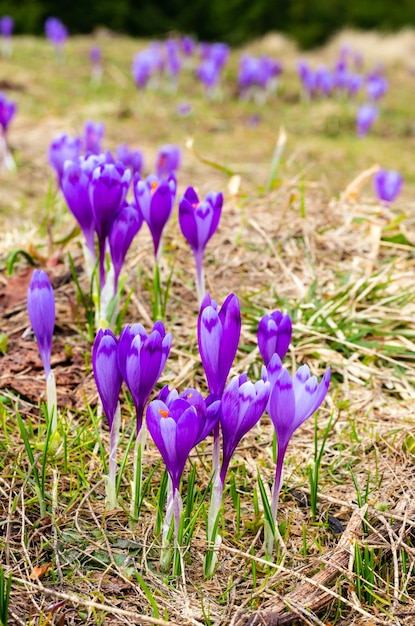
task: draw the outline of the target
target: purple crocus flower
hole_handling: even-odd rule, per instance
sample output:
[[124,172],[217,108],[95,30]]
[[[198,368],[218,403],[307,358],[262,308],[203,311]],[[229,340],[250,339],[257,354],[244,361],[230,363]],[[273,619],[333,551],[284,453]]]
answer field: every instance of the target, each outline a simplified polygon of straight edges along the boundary
[[219,420],[222,428],[223,438],[223,448],[222,463],[220,469],[214,467],[211,496],[208,514],[207,533],[209,543],[214,547],[214,551],[210,550],[206,556],[205,565],[205,575],[212,576],[217,558],[217,550],[221,542],[221,538],[218,532],[219,525],[218,520],[221,508],[224,485],[227,471],[232,456],[238,444],[242,438],[258,421],[266,408],[270,391],[270,383],[262,380],[255,383],[249,381],[246,374],[233,378],[227,386],[222,397]]
[[88,154],[93,154],[97,155],[101,153],[101,142],[104,136],[105,132],[105,127],[103,123],[99,122],[95,122],[89,119],[85,124],[84,129],[84,134],[83,139],[85,152]]
[[90,48],[89,55],[90,60],[91,64],[91,77],[93,82],[99,83],[101,80],[103,71],[102,64],[102,52],[100,46],[95,45]]
[[11,37],[13,30],[14,25],[14,21],[12,17],[10,16],[4,15],[0,20],[0,32],[2,36],[7,38]]
[[91,63],[94,65],[100,64],[102,59],[102,52],[100,47],[96,45],[95,45],[90,48],[89,55]]
[[143,50],[136,54],[133,60],[132,69],[132,75],[137,87],[141,89],[146,87],[150,79],[160,68],[160,55],[158,47],[154,46]]
[[267,367],[274,353],[278,354],[282,361],[288,349],[291,340],[292,332],[292,324],[290,316],[279,311],[275,311],[270,314],[265,314],[261,319],[258,326],[258,346],[262,357]]
[[104,412],[107,418],[110,431],[109,471],[106,488],[107,502],[111,509],[116,508],[117,504],[116,483],[117,461],[117,449],[121,417],[119,405],[119,396],[122,384],[122,377],[119,369],[117,356],[118,348],[117,340],[111,330],[100,329],[95,338],[92,353],[92,362],[95,380]]
[[179,489],[181,478],[188,455],[197,442],[198,434],[201,426],[198,412],[194,405],[182,398],[178,398],[168,406],[159,400],[152,401],[147,410],[146,416],[148,429],[163,458],[172,481],[173,493]]
[[197,194],[193,187],[188,187],[184,195],[179,203],[179,220],[181,231],[191,247],[193,252],[196,264],[198,295],[200,305],[203,299],[205,290],[204,286],[203,265],[203,256],[206,245],[217,229],[220,219],[223,202],[223,197],[222,193],[216,193],[212,192],[208,194],[203,202],[200,202]]
[[332,73],[328,68],[324,66],[320,66],[315,73],[316,88],[320,93],[320,94],[326,97],[330,95],[334,87],[335,80]]
[[143,220],[141,214],[136,207],[125,202],[123,206],[119,209],[114,218],[111,225],[111,229],[109,235],[109,243],[111,259],[114,269],[114,295],[116,294],[118,286],[118,279],[128,250],[134,238],[139,231]]
[[176,111],[178,116],[182,117],[186,117],[192,114],[192,108],[190,104],[186,102],[182,102],[177,105]]
[[218,417],[218,408],[211,406],[207,408],[201,397],[194,400],[197,391],[193,390],[187,390],[187,394],[178,397],[170,392],[170,400],[168,404],[160,400],[154,400],[149,404],[146,415],[148,429],[164,461],[170,477],[171,485],[168,489],[166,517],[163,534],[164,546],[167,539],[167,532],[170,525],[172,514],[174,514],[174,532],[176,546],[177,544],[180,523],[181,499],[179,490],[181,477],[188,457],[191,450],[200,440],[200,434],[206,427],[206,416],[210,411],[216,421]]
[[6,95],[2,92],[0,92],[0,124],[4,137],[7,133],[8,127],[14,116],[16,112],[17,107],[15,102],[7,99]]
[[357,125],[357,133],[358,137],[362,137],[366,136],[371,127],[377,118],[379,113],[376,105],[370,103],[366,103],[358,107],[356,121]]
[[45,33],[47,37],[50,41],[56,45],[60,45],[64,43],[68,35],[67,29],[62,22],[58,18],[54,17],[49,17],[45,23]]
[[375,193],[382,202],[389,203],[396,199],[401,191],[403,182],[403,178],[401,174],[394,170],[389,170],[381,169],[373,176],[373,184]]
[[52,340],[55,322],[55,305],[53,289],[48,276],[46,272],[35,269],[32,275],[27,294],[27,305],[29,318],[32,328],[37,340],[39,351],[43,365],[46,377],[47,379],[51,371],[51,360]]
[[262,380],[253,383],[249,381],[246,374],[242,374],[233,378],[227,386],[222,397],[220,413],[220,421],[223,438],[223,455],[220,473],[220,477],[223,487],[230,460],[237,446],[243,437],[259,420],[266,408],[270,392],[270,383]]
[[369,76],[367,80],[366,87],[366,91],[368,99],[372,101],[376,101],[385,95],[388,89],[388,82],[385,77],[375,74]]
[[83,159],[75,161],[65,160],[64,170],[61,180],[61,189],[66,201],[67,205],[77,221],[85,237],[87,247],[91,253],[92,258],[95,258],[95,226],[91,202],[89,192],[90,172],[88,170],[88,164]]
[[179,45],[177,41],[173,39],[169,39],[165,42],[166,60],[166,68],[174,85],[177,85],[177,81],[180,71],[182,63],[179,54]]
[[77,161],[81,152],[81,137],[71,137],[66,134],[61,134],[52,141],[49,147],[48,154],[48,159],[50,164],[55,170],[57,172],[59,184],[61,184],[61,181],[64,170],[64,165],[66,160]]
[[196,71],[196,75],[203,84],[204,84],[205,88],[206,95],[209,95],[218,84],[220,79],[220,69],[214,61],[210,59],[205,59],[199,66]]
[[190,56],[194,53],[196,45],[194,39],[190,36],[184,35],[186,36],[183,36],[180,43],[181,43],[181,49],[184,55],[186,56]]
[[65,43],[68,36],[68,32],[66,27],[64,25],[57,17],[51,17],[46,20],[45,25],[45,33],[47,38],[55,47],[57,52],[61,51]]
[[[330,380],[330,369],[328,367],[319,385],[316,377],[311,375],[307,365],[301,366],[292,378],[287,370],[279,364],[280,372],[272,387],[269,400],[268,410],[276,431],[277,439],[277,458],[276,471],[273,489],[272,512],[274,520],[276,516],[278,497],[281,485],[283,464],[288,444],[295,430],[318,409],[326,396]],[[263,379],[273,378],[273,372],[268,373],[264,366],[263,371]],[[272,369],[275,370],[279,357],[275,354],[272,360]]]
[[220,401],[214,394],[209,395],[205,400],[199,392],[193,388],[187,388],[179,395],[176,389],[170,390],[167,384],[160,392],[157,399],[163,401],[168,407],[175,400],[179,398],[184,399],[194,406],[196,409],[200,423],[199,433],[195,445],[201,443],[213,430],[219,419]]
[[229,58],[230,50],[229,46],[227,44],[220,42],[211,45],[209,51],[209,58],[215,63],[218,68],[223,68]]
[[100,282],[102,287],[105,282],[105,269],[104,265],[105,257],[105,242],[111,230],[111,225],[116,213],[122,205],[126,197],[131,177],[131,172],[125,168],[122,163],[110,164],[112,163],[105,163],[96,167],[93,171],[89,187],[90,197],[99,245],[100,275]]
[[158,178],[166,178],[175,173],[178,168],[179,170],[181,159],[181,153],[180,149],[177,145],[167,144],[159,148],[156,159],[156,174]]
[[141,174],[143,167],[144,162],[143,155],[139,150],[131,150],[127,144],[120,144],[116,149],[116,154],[117,160],[122,162],[126,167],[130,168],[133,174]]
[[207,293],[202,303],[198,319],[198,340],[199,350],[210,392],[221,397],[234,359],[237,351],[241,328],[241,318],[239,302],[238,298],[232,293],[227,296],[219,312],[217,303]]
[[92,361],[94,376],[98,391],[110,430],[111,430],[116,412],[122,383],[122,376],[118,365],[117,352],[118,347],[117,340],[112,331],[108,329],[100,329],[97,334],[94,341],[92,353]]
[[149,175],[145,181],[138,176],[136,176],[134,184],[134,191],[136,202],[142,215],[150,230],[153,239],[155,259],[157,259],[159,251],[161,238],[163,230],[172,213],[176,192],[176,179],[171,175],[168,180],[159,180],[155,175]]
[[137,436],[141,429],[144,407],[151,393],[163,370],[170,351],[172,340],[171,332],[166,334],[163,322],[159,321],[154,324],[152,331],[149,336],[141,324],[128,325],[124,327],[119,339],[118,356],[118,363],[124,380],[131,394],[136,411],[136,428]]
[[12,17],[5,15],[0,20],[0,30],[2,41],[2,54],[4,57],[11,56],[12,50],[12,44],[11,44],[14,21]]

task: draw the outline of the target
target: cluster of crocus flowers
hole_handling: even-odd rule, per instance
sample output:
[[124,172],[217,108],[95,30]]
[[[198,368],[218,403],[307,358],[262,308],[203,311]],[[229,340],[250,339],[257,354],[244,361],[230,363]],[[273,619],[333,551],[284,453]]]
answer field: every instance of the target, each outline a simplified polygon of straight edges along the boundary
[[51,361],[52,341],[55,323],[55,303],[53,289],[47,273],[42,270],[35,269],[32,275],[27,294],[27,306],[29,318],[33,332],[36,338],[46,378],[47,402],[47,407],[48,417],[50,424],[51,436],[54,435],[57,429],[57,403],[56,384],[54,374],[51,368]]
[[8,128],[17,110],[17,106],[15,102],[7,99],[6,95],[2,92],[0,92],[0,126],[2,132],[0,138],[0,163],[2,163],[5,168],[11,170],[15,168],[15,163],[9,148],[7,134],[8,136]]
[[276,522],[278,499],[281,486],[283,467],[286,452],[290,439],[297,428],[316,411],[322,403],[326,395],[330,380],[330,368],[328,368],[319,385],[316,377],[311,375],[307,365],[302,365],[292,378],[287,369],[282,367],[282,361],[288,349],[291,339],[292,324],[289,316],[277,310],[270,314],[266,314],[260,321],[258,328],[258,345],[265,364],[262,371],[262,379],[270,383],[270,393],[267,408],[276,432],[277,444],[277,458],[274,482],[272,492],[271,512],[274,530],[265,522],[265,549],[268,556],[272,556],[274,543],[277,538],[276,527]]
[[117,507],[116,480],[117,461],[116,460],[120,423],[119,396],[123,380],[129,389],[136,411],[136,443],[134,459],[134,478],[132,487],[131,516],[133,520],[137,518],[141,483],[141,461],[144,442],[143,429],[143,419],[144,409],[149,397],[163,370],[170,351],[172,337],[170,333],[166,333],[162,323],[157,321],[149,335],[141,324],[128,325],[124,327],[118,340],[110,329],[99,329],[94,342],[92,360],[94,375],[98,391],[110,430],[109,472],[107,483],[107,502],[111,509]]
[[252,99],[262,105],[265,101],[268,92],[275,91],[277,85],[277,78],[282,72],[282,65],[267,55],[256,57],[245,54],[240,57],[239,63],[238,80],[238,86],[240,97],[246,100]]
[[182,508],[180,492],[180,484],[185,465],[191,450],[208,436],[218,422],[219,416],[220,403],[216,396],[210,396],[206,399],[195,389],[189,388],[180,394],[175,390],[170,391],[166,386],[160,393],[158,399],[151,402],[148,407],[146,416],[148,429],[165,463],[169,476],[167,499],[166,514],[163,526],[162,541],[162,564],[165,569],[170,561],[169,542],[168,538],[172,517],[174,521],[174,531],[175,547],[178,547],[180,520]]
[[[85,237],[86,246],[85,254],[89,272],[91,276],[95,265],[95,242],[98,241],[98,273],[99,297],[96,320],[98,326],[105,320],[111,324],[116,310],[115,306],[117,294],[119,277],[129,246],[141,227],[142,217],[136,206],[126,201],[131,178],[131,171],[120,162],[115,162],[109,153],[94,155],[65,160],[60,182],[61,189],[69,208],[78,222]],[[108,269],[105,259],[109,248],[111,262]]]
[[181,230],[183,235],[190,245],[195,259],[196,267],[196,280],[199,305],[201,304],[205,295],[205,287],[203,265],[203,259],[205,247],[210,239],[216,231],[220,220],[223,202],[223,197],[222,193],[216,193],[212,192],[208,194],[203,202],[200,202],[197,194],[193,187],[188,187],[179,203],[179,221]]
[[373,186],[375,193],[380,201],[386,204],[393,202],[397,198],[401,191],[403,183],[403,178],[401,174],[395,170],[390,170],[380,169],[375,174],[373,178]]

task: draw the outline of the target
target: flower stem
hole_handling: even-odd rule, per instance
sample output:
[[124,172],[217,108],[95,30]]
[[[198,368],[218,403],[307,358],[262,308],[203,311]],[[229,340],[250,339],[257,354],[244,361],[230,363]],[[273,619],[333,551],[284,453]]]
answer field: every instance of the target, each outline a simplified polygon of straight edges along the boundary
[[205,295],[205,284],[203,264],[203,250],[193,250],[196,266],[196,283],[198,299],[199,307],[202,302]]
[[217,555],[222,539],[218,531],[220,513],[222,504],[223,484],[219,472],[214,473],[212,484],[211,497],[208,514],[207,525],[207,534],[208,548],[205,559],[205,565],[204,569],[205,577],[208,578],[213,575],[217,560]]
[[106,501],[109,509],[111,510],[117,508],[118,504],[117,500],[116,487],[117,461],[117,449],[119,436],[121,417],[120,404],[118,403],[111,429],[110,434],[109,470],[109,473],[107,478],[106,493]]
[[141,505],[142,470],[142,458],[145,445],[146,435],[146,429],[144,423],[138,433],[135,444],[134,453],[134,463],[132,489],[132,493],[130,511],[130,523],[133,524],[137,522],[139,516]]
[[272,490],[271,513],[274,524],[275,532],[274,534],[269,524],[265,522],[264,529],[265,538],[264,536],[265,549],[267,556],[271,558],[274,550],[275,542],[279,535],[277,520],[277,512],[279,495],[282,481],[283,467],[286,449],[286,448],[278,448],[277,457],[275,476]]
[[160,272],[158,260],[156,257],[154,267],[153,290],[153,320],[154,322],[162,318],[162,298],[161,289]]
[[162,546],[160,560],[160,569],[163,571],[167,571],[170,566],[173,554],[172,554],[170,538],[171,538],[170,529],[174,511],[173,492],[172,482],[169,474],[168,479],[167,488],[166,511],[162,532]]
[[47,400],[47,408],[49,420],[51,420],[51,436],[52,438],[57,429],[57,399],[56,382],[53,370],[50,370],[46,380]]

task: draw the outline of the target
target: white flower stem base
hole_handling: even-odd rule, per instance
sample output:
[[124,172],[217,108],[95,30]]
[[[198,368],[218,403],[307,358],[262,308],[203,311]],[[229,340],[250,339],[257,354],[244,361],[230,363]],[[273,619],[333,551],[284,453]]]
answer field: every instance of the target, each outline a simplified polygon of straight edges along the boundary
[[134,453],[134,457],[133,480],[131,484],[132,493],[130,509],[130,521],[132,525],[137,522],[141,501],[142,473],[142,459],[145,446],[146,436],[147,432],[145,424],[144,422],[136,438]]
[[52,438],[57,429],[57,399],[56,382],[53,370],[51,370],[48,375],[46,381],[47,403],[48,418],[51,420],[51,436]]
[[116,489],[117,461],[117,449],[119,437],[121,417],[120,405],[118,404],[112,425],[110,436],[109,470],[109,473],[107,477],[106,490],[106,502],[109,510],[116,509],[118,505]]
[[218,471],[213,476],[212,490],[210,504],[208,513],[207,528],[208,550],[205,559],[205,577],[208,578],[213,575],[216,565],[218,557],[218,553],[222,540],[221,535],[218,533],[219,519],[222,503],[223,485]]

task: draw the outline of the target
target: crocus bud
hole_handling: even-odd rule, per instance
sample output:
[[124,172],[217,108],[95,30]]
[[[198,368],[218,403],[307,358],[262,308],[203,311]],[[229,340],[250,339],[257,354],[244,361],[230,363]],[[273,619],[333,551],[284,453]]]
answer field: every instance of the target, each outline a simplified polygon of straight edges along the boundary
[[216,303],[207,293],[201,305],[198,321],[198,340],[199,350],[210,392],[222,396],[228,375],[237,351],[241,328],[241,319],[239,301],[235,294],[229,294],[218,312]]
[[281,313],[280,311],[275,311],[270,314],[265,314],[260,321],[258,327],[258,345],[262,358],[267,366],[275,352],[283,359],[288,349],[291,340],[292,330],[292,324],[289,315]]
[[108,421],[109,427],[111,431],[117,408],[122,382],[122,376],[118,365],[117,352],[117,340],[111,330],[107,329],[106,330],[100,329],[97,334],[93,345],[92,356],[92,362],[95,380],[104,411]]
[[134,238],[139,231],[143,220],[141,214],[135,206],[125,203],[117,212],[112,223],[109,238],[109,244],[112,263],[114,267],[114,293],[117,289],[119,276],[128,250]]
[[53,289],[48,276],[44,271],[35,269],[33,273],[28,289],[27,296],[27,305],[30,322],[34,333],[36,337],[40,354],[45,372],[46,379],[51,371],[51,360],[52,340],[55,322],[55,305]]

